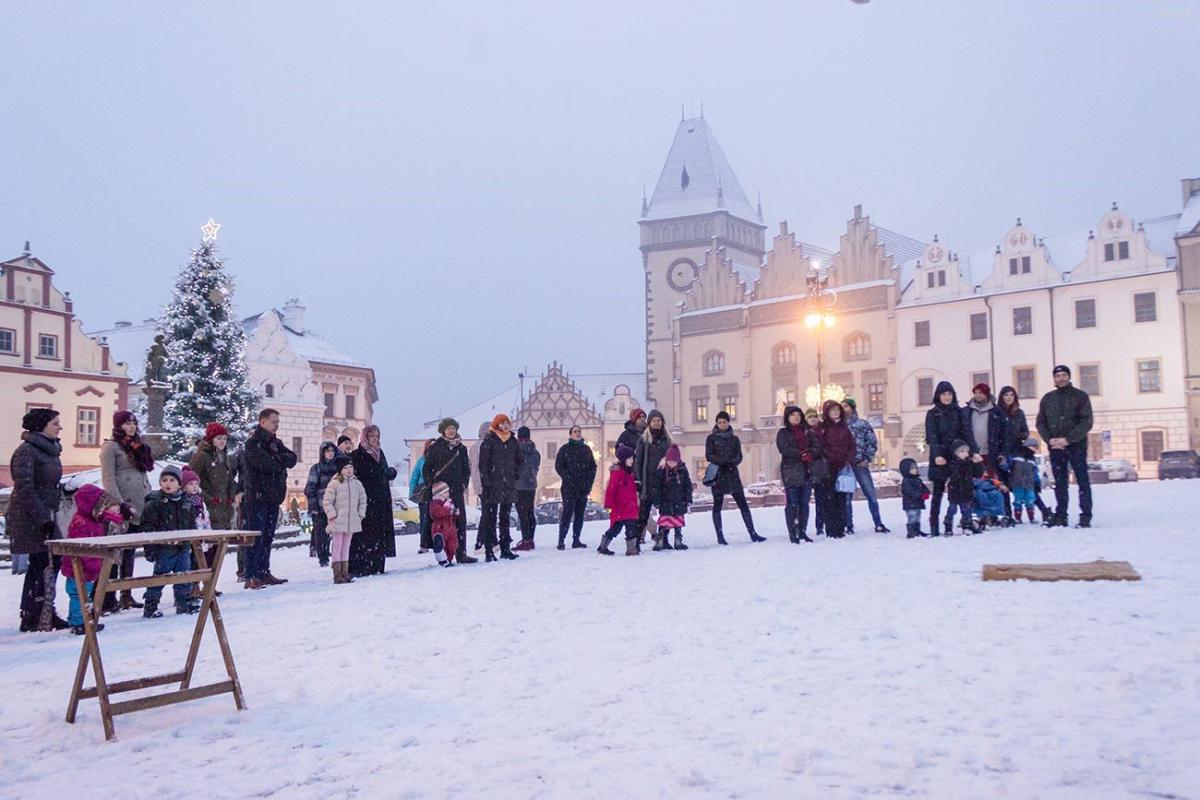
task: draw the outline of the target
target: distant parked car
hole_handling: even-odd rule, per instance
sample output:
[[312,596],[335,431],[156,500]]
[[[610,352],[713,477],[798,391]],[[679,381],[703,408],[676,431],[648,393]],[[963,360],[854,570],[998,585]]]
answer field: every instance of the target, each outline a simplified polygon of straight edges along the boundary
[[1195,478],[1200,477],[1200,454],[1193,450],[1175,450],[1161,452],[1158,469],[1158,476],[1160,480],[1175,478]]
[[407,535],[413,535],[418,533],[420,514],[418,505],[407,499],[401,498],[395,498],[393,502],[393,513],[394,527],[397,532]]
[[885,469],[871,470],[872,481],[877,488],[888,486],[899,486],[902,482],[902,475],[896,470],[884,468]]
[[[556,524],[561,520],[562,506],[561,500],[551,500],[536,505],[534,511],[536,521],[540,524]],[[585,521],[600,520],[608,519],[608,513],[600,504],[588,499],[585,509],[584,517]]]
[[745,494],[749,496],[757,496],[784,495],[785,493],[782,481],[778,480],[771,480],[748,484],[745,487]]
[[1100,468],[1108,473],[1108,480],[1115,482],[1138,481],[1138,474],[1136,469],[1128,459],[1103,459],[1098,462]]

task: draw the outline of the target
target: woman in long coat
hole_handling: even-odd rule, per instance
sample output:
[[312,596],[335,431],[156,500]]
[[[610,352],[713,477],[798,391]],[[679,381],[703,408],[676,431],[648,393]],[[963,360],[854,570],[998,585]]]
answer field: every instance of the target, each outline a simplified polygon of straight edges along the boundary
[[856,443],[847,423],[842,406],[838,401],[830,399],[822,405],[822,422],[812,430],[811,440],[814,461],[822,461],[822,468],[818,469],[818,473],[823,473],[813,480],[817,496],[818,511],[823,520],[827,538],[843,538],[845,534],[846,507],[848,499],[845,493],[837,491],[837,478],[842,469],[852,464],[856,453]]
[[[148,474],[154,467],[154,458],[148,445],[140,439],[137,419],[131,411],[118,411],[113,414],[112,438],[104,442],[100,451],[101,479],[102,487],[108,494],[129,507],[134,514],[129,522],[129,531],[138,530],[146,497],[151,490]],[[142,607],[129,590],[121,591],[119,607],[112,592],[104,597],[105,611],[114,611]],[[131,578],[134,573],[134,550],[125,550],[119,565],[114,565],[109,578]]]
[[367,511],[362,524],[362,530],[351,539],[349,575],[355,577],[385,573],[385,559],[396,555],[395,537],[390,482],[396,477],[397,471],[390,466],[380,446],[381,434],[378,426],[372,424],[362,431],[359,447],[350,455],[355,474],[364,487],[367,497]]
[[46,631],[68,627],[67,622],[58,617],[54,609],[54,592],[61,559],[50,556],[46,544],[47,539],[59,538],[58,518],[61,496],[60,482],[62,474],[59,413],[53,409],[35,408],[25,414],[22,423],[21,443],[12,454],[10,466],[14,486],[9,501],[6,530],[13,555],[29,555],[28,569],[25,574],[20,604],[21,632]]
[[777,433],[776,442],[781,458],[781,479],[785,489],[785,520],[790,542],[812,541],[806,533],[812,487],[809,469],[811,460],[810,427],[803,411],[796,405],[785,407],[783,417],[784,425]]
[[940,535],[939,518],[943,495],[946,491],[949,474],[947,466],[953,454],[951,443],[957,441],[969,442],[973,441],[964,413],[958,403],[955,389],[949,381],[940,381],[935,388],[932,406],[926,413],[925,434],[929,458],[928,476],[932,487],[930,510],[930,529],[933,536]]
[[726,411],[717,413],[716,424],[706,440],[705,448],[707,461],[718,468],[715,482],[711,486],[713,501],[712,517],[718,543],[722,545],[728,544],[723,535],[721,514],[725,495],[731,495],[739,509],[751,541],[760,542],[766,539],[756,533],[752,516],[744,492],[738,468],[743,459],[740,440],[732,430],[730,416]]

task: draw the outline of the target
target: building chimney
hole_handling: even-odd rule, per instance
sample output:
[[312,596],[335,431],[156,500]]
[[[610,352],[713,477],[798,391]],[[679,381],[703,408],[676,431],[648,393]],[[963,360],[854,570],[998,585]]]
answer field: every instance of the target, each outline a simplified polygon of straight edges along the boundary
[[1181,179],[1182,191],[1182,201],[1184,206],[1186,206],[1190,198],[1200,192],[1200,178]]
[[301,303],[298,298],[289,298],[285,303],[282,310],[282,317],[285,326],[298,333],[304,333],[304,314],[306,309]]

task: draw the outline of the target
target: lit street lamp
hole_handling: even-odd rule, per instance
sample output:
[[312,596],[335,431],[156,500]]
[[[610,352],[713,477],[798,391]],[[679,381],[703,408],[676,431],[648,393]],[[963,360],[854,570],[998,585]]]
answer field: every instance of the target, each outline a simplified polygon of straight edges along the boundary
[[[814,331],[816,339],[817,405],[819,411],[824,397],[822,331],[835,325],[837,317],[830,311],[836,302],[836,293],[826,287],[828,275],[820,270],[818,264],[814,259],[806,279],[808,294],[806,305],[809,309],[804,318],[805,327]],[[825,310],[820,308],[821,303],[825,305]]]

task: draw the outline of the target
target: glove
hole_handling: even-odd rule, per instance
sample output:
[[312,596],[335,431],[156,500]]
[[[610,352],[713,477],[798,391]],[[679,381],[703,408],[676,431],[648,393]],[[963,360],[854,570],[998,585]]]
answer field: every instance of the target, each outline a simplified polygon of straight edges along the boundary
[[929,500],[931,496],[930,492],[926,491],[924,491],[922,497],[923,500]]
[[41,524],[40,529],[41,533],[47,536],[52,536],[58,534],[58,529],[56,524],[53,520],[49,520]]
[[800,460],[804,463],[811,463],[813,457],[811,453],[806,451],[802,455]]
[[134,513],[128,503],[120,503],[119,510],[121,517],[126,521],[133,519]]

